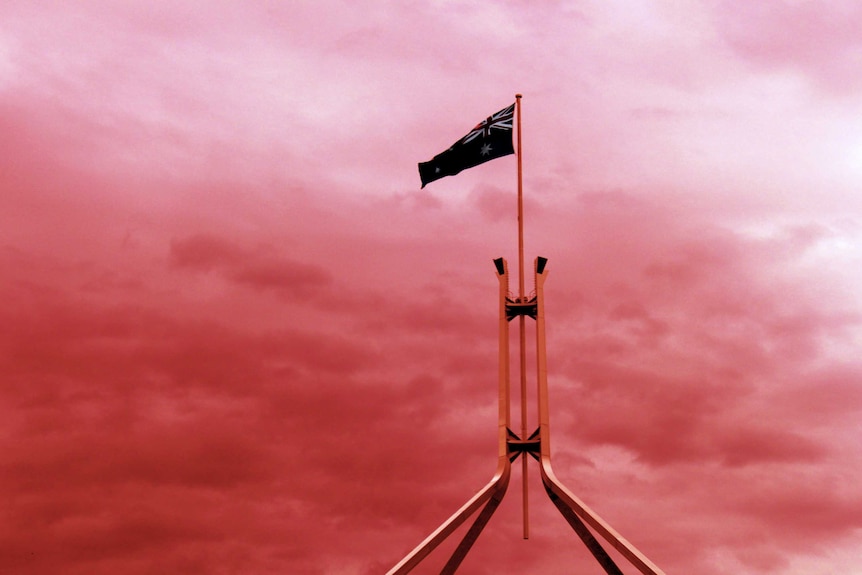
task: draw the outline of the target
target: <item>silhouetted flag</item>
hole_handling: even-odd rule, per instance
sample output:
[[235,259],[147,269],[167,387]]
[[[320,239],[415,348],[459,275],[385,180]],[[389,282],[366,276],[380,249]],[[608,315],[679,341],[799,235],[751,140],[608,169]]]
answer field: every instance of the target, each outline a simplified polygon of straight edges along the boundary
[[515,103],[492,115],[477,125],[466,136],[459,140],[448,149],[434,157],[431,161],[418,164],[422,187],[435,180],[457,174],[465,169],[473,167],[490,160],[514,153],[512,141]]

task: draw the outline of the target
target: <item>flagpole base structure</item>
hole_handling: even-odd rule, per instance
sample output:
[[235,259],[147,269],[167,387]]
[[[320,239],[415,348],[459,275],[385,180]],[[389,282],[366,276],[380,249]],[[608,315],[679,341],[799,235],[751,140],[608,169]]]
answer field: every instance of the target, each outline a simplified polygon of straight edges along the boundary
[[[506,260],[502,258],[494,260],[499,282],[499,358],[498,381],[499,406],[498,413],[498,464],[493,477],[487,484],[388,572],[387,575],[403,575],[410,572],[472,516],[476,517],[441,571],[441,575],[454,574],[490,520],[505,495],[510,480],[512,463],[519,457],[530,456],[539,462],[541,479],[548,496],[599,564],[608,575],[620,575],[624,573],[599,542],[599,537],[612,546],[628,563],[643,575],[664,575],[666,574],[563,485],[555,476],[551,464],[545,331],[544,290],[547,259],[540,257],[534,261],[535,281],[535,292],[529,297],[510,295],[508,289],[509,278]],[[536,361],[537,371],[538,427],[529,437],[519,436],[510,429],[510,409],[509,322],[516,317],[530,317],[536,321]],[[519,323],[522,341],[524,321]]]

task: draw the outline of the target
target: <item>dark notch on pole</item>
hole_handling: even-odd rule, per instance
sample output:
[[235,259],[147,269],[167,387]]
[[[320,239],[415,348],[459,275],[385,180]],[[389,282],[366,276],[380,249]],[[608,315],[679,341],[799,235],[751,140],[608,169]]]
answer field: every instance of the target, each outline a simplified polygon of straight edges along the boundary
[[545,258],[540,256],[536,258],[536,273],[538,274],[542,274],[546,265],[548,260]]
[[497,271],[498,275],[504,275],[506,272],[504,259],[501,257],[493,260],[493,261]]

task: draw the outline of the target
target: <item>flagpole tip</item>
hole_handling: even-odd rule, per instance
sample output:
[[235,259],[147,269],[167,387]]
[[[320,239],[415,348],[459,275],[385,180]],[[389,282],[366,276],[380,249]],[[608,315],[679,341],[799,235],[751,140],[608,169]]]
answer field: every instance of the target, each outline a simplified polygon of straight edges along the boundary
[[522,94],[518,93],[515,95],[516,99],[518,99],[522,98]]

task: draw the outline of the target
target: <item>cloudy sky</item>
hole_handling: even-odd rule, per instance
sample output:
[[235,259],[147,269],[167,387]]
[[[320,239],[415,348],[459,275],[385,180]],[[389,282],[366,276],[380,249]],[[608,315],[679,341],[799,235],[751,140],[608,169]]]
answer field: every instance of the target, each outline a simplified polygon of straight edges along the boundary
[[[504,157],[420,189],[416,163],[430,159],[521,92],[527,259],[549,258],[546,289],[553,454],[556,473],[568,487],[669,574],[823,575],[856,570],[862,553],[862,300],[862,6],[854,0],[820,2],[797,0],[381,1],[10,2],[0,5],[0,542],[0,572],[13,574],[382,574],[489,480],[496,464],[497,283],[491,259],[517,260],[516,157]],[[601,572],[539,487],[537,468],[530,471],[532,538],[521,539],[520,474],[461,570],[473,574]],[[446,557],[434,554],[423,574],[437,571]]]

